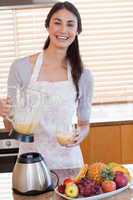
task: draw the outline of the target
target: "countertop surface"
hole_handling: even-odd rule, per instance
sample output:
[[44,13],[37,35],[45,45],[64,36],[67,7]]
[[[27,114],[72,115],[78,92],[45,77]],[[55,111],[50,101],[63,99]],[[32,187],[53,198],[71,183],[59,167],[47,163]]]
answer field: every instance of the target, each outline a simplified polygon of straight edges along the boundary
[[102,125],[119,124],[133,124],[133,103],[127,103],[125,104],[116,104],[98,105],[92,106],[91,118],[90,121],[92,126]]
[[[54,192],[45,193],[40,195],[34,196],[26,196],[14,194],[12,191],[12,173],[0,173],[0,200],[62,200],[64,199],[60,197]],[[104,198],[104,200],[133,200],[133,188],[129,188],[124,191],[120,193],[109,198]],[[79,170],[78,169],[74,170],[68,169],[70,170],[56,170],[56,172],[59,176],[61,182],[64,177],[72,176],[71,177],[76,175]],[[131,166],[133,169],[133,165],[128,165]]]

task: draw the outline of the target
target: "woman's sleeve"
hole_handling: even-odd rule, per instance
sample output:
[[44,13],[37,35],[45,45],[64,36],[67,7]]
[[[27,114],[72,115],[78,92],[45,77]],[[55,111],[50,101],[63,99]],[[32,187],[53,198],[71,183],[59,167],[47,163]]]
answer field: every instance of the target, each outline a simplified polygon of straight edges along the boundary
[[84,122],[88,122],[88,124],[90,120],[91,108],[92,99],[93,89],[93,77],[91,72],[87,69],[86,68],[81,76],[81,78],[79,84],[79,96],[78,107],[77,111],[78,121]]
[[10,68],[8,78],[7,93],[8,96],[12,98],[11,99],[13,103],[16,102],[16,96],[17,88],[20,88],[22,84],[22,83],[19,73],[18,68],[19,70],[19,60],[15,60],[17,61],[14,61]]

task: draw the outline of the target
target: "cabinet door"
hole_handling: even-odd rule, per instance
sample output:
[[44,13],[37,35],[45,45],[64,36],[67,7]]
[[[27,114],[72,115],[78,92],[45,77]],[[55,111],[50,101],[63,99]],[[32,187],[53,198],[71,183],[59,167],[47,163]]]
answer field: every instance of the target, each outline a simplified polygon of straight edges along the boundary
[[122,163],[133,163],[133,125],[122,125],[121,128],[121,140],[122,142],[121,141],[122,147]]
[[82,153],[83,155],[84,163],[89,163],[90,153],[89,148],[90,150],[90,138],[91,130],[90,128],[90,132],[86,138],[81,144],[80,146],[81,146]]
[[120,135],[120,126],[116,126],[115,125],[111,126],[107,126],[95,127],[91,127],[91,130],[89,135],[85,140],[81,147],[82,147],[82,149],[84,157],[84,161],[87,163],[91,163],[99,161],[107,163],[112,161],[113,162],[117,162],[121,163],[121,149],[120,144],[121,146]]

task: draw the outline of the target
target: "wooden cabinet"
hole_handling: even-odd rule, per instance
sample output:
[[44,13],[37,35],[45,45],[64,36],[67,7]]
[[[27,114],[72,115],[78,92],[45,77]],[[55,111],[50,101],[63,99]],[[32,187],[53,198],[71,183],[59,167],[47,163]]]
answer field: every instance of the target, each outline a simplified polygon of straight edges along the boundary
[[80,146],[81,146],[81,148],[84,160],[84,163],[89,163],[90,153],[90,151],[89,150],[91,145],[90,140],[90,134],[89,132],[89,136],[87,136],[85,140],[82,142]]
[[89,135],[85,140],[82,145],[83,153],[84,157],[84,161],[88,163],[92,163],[97,161],[101,161],[107,163],[113,160],[115,162],[121,162],[121,158],[120,141],[120,126],[102,126],[100,127],[92,127]]
[[121,128],[121,140],[122,156],[122,163],[133,163],[133,125],[122,125]]
[[121,155],[120,148],[120,126],[105,126],[101,127],[96,127],[92,128],[90,136],[90,153],[89,162],[92,163],[96,161],[101,161],[106,163],[112,161],[112,160],[121,162],[120,161],[120,153]]
[[84,162],[87,163],[92,163],[97,161],[101,161],[107,163],[111,161],[121,163],[133,163],[133,125],[128,124],[126,125],[107,125],[95,127],[91,127],[90,133],[89,135],[84,141],[81,145],[82,153],[83,151]]

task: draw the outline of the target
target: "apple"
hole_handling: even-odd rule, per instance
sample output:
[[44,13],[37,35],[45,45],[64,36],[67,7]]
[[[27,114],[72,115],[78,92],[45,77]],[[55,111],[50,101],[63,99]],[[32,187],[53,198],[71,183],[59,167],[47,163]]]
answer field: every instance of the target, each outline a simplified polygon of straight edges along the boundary
[[71,183],[75,183],[75,181],[71,178],[66,178],[65,180],[64,178],[63,185],[65,185],[66,187],[66,185]]
[[110,180],[106,180],[102,182],[102,188],[103,192],[111,192],[115,190],[116,190],[116,183],[114,181]]
[[114,181],[116,182],[116,186],[117,188],[121,188],[127,185],[128,183],[128,179],[127,174],[126,176],[123,172],[117,171],[116,174]]
[[75,198],[79,195],[79,191],[78,186],[74,183],[70,183],[66,185],[65,188],[65,192],[66,196],[73,198]]

